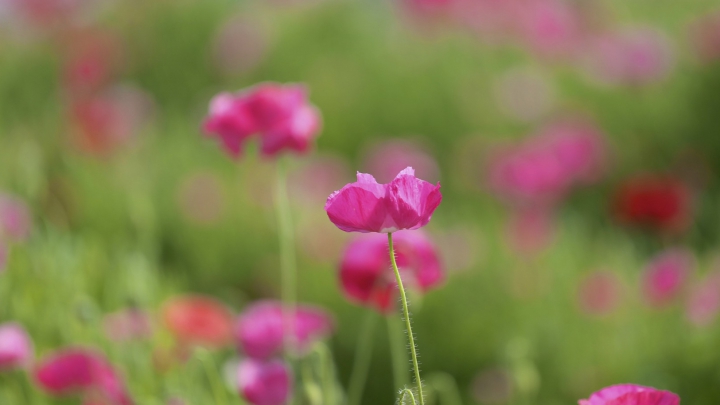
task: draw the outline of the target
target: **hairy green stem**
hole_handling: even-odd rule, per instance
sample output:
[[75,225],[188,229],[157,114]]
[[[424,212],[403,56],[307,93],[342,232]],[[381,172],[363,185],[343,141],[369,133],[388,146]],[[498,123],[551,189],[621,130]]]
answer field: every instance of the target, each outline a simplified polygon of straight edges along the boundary
[[413,392],[406,388],[401,391],[401,395],[399,403],[399,405],[405,405],[405,400],[407,398],[405,397],[409,395],[411,402],[412,405],[417,405],[413,394]]
[[362,391],[364,389],[372,356],[373,340],[375,325],[377,321],[377,317],[375,313],[367,310],[367,314],[361,328],[360,335],[357,343],[353,366],[348,387],[348,405],[360,405],[362,397]]
[[407,334],[411,357],[413,365],[419,400],[420,405],[424,405],[424,401],[420,371],[417,358],[417,354],[412,329],[406,294],[403,285],[401,277],[396,261],[393,243],[392,233],[388,233],[388,245],[391,262],[400,294]]

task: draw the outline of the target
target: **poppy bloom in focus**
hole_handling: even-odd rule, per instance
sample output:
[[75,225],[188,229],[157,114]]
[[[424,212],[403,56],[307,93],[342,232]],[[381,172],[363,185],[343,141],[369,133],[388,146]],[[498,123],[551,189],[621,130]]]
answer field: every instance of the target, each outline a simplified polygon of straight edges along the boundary
[[13,322],[0,324],[0,371],[10,369],[26,367],[31,360],[33,355],[32,344],[30,339],[23,327],[17,323]]
[[292,392],[292,379],[290,368],[283,361],[277,360],[273,360],[266,362],[250,359],[241,362],[238,368],[238,386],[242,395],[250,404],[257,405],[281,405],[286,404],[289,399]]
[[167,327],[181,343],[193,346],[196,345],[211,348],[217,348],[225,346],[232,342],[232,314],[224,305],[211,298],[200,296],[181,296],[169,300],[163,307],[163,318]]
[[102,355],[92,350],[84,348],[69,348],[57,352],[42,360],[35,373],[36,380],[44,391],[54,396],[63,396],[76,393],[84,395],[86,400],[112,405],[133,405],[122,380],[113,368]]
[[[308,351],[314,342],[327,336],[333,331],[333,322],[329,314],[321,309],[309,306],[298,305],[292,313],[284,314],[282,303],[275,301],[260,301],[251,306],[242,313],[235,328],[235,334],[239,346],[245,354],[253,358],[262,359],[267,359],[281,353],[285,339],[285,331],[292,331],[294,338],[289,339],[295,351],[300,354]],[[285,325],[284,321],[286,314],[292,325]]]
[[656,231],[681,232],[687,229],[691,223],[691,193],[689,188],[679,180],[669,177],[647,175],[632,178],[628,180],[619,187],[615,195],[614,208],[615,215],[620,222],[627,224],[651,229]]
[[663,306],[671,302],[681,291],[694,265],[694,258],[691,252],[679,249],[673,249],[662,253],[654,258],[647,266],[643,276],[643,290],[646,301],[651,305],[657,307]]
[[[339,275],[342,288],[348,299],[359,304],[376,308],[383,313],[391,312],[396,299],[397,286],[389,258],[387,238],[382,235],[373,234],[359,236],[348,245],[341,262]],[[444,270],[434,245],[420,232],[398,232],[393,235],[396,260],[406,288],[413,288],[425,292],[439,285],[444,279]]]
[[680,399],[677,395],[671,392],[643,386],[631,384],[622,384],[608,387],[592,394],[589,399],[579,400],[579,405],[680,405]]
[[436,186],[415,177],[413,168],[409,167],[401,171],[389,184],[379,184],[372,175],[357,172],[357,182],[346,185],[340,190],[333,193],[328,197],[325,207],[329,219],[340,229],[346,232],[358,232],[367,233],[371,232],[390,233],[405,229],[419,229],[428,223],[434,211],[439,205],[442,199],[439,182]]
[[302,153],[306,152],[321,129],[321,116],[319,110],[307,101],[307,91],[305,86],[295,84],[283,85],[276,83],[263,83],[235,94],[222,92],[211,100],[208,116],[203,125],[204,132],[209,136],[218,138],[228,153],[237,158],[242,152],[245,141],[254,135],[259,135],[261,152],[264,156],[274,156],[286,150]]

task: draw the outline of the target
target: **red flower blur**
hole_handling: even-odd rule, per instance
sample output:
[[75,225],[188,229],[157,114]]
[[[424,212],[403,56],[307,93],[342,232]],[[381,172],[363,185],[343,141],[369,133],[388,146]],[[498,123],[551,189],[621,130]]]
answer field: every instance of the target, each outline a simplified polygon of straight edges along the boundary
[[162,316],[167,328],[173,333],[180,343],[193,346],[201,346],[211,348],[218,348],[231,344],[232,340],[233,317],[228,308],[214,299],[208,297],[191,295],[172,298],[164,304]]
[[645,228],[655,231],[661,231],[675,233],[684,231],[691,225],[692,217],[692,201],[690,189],[680,180],[671,177],[655,175],[640,175],[632,178],[621,184],[616,193],[613,205],[613,209],[616,217],[621,223]]

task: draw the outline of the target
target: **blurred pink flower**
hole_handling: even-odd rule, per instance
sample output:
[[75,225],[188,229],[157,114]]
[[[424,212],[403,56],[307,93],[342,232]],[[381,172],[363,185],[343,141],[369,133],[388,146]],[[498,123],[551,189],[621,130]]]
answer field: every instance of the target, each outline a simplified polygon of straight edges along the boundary
[[325,208],[329,218],[338,228],[346,232],[359,232],[366,233],[371,232],[388,233],[406,229],[418,229],[424,226],[429,222],[434,211],[442,200],[439,183],[435,186],[423,180],[416,178],[412,168],[408,167],[399,173],[392,182],[385,184],[378,184],[374,177],[368,174],[357,173],[357,182],[348,184],[328,197]]
[[555,103],[555,96],[552,84],[540,71],[527,68],[509,70],[498,79],[494,87],[494,93],[500,108],[505,114],[515,119],[527,122],[539,119],[550,111]]
[[363,166],[368,173],[374,173],[374,176],[381,182],[390,182],[401,171],[407,167],[413,167],[419,177],[431,182],[439,181],[440,176],[438,164],[430,153],[429,153],[418,144],[407,140],[396,139],[387,141],[375,143],[364,153],[363,162]]
[[177,201],[180,211],[187,220],[196,224],[205,225],[216,223],[222,218],[225,210],[225,196],[223,190],[223,186],[218,176],[211,172],[197,172],[184,179],[180,185],[177,195]]
[[533,256],[548,248],[553,241],[556,230],[555,222],[552,213],[545,209],[521,209],[513,211],[506,225],[506,238],[508,246],[513,252],[526,256]]
[[171,298],[163,304],[162,317],[167,328],[171,331],[182,346],[201,346],[209,348],[220,348],[232,343],[232,314],[226,306],[212,298],[200,295],[185,295]]
[[253,69],[261,62],[267,51],[269,41],[266,33],[262,26],[252,19],[237,14],[223,23],[216,34],[213,45],[213,61],[220,72],[227,75],[235,75],[247,72]]
[[[235,327],[235,336],[239,346],[246,355],[258,359],[268,359],[282,352],[286,332],[291,331],[295,334],[294,338],[287,339],[295,353],[301,355],[310,350],[315,342],[323,339],[331,334],[334,327],[332,318],[328,313],[319,308],[301,305],[296,307],[294,313],[284,314],[282,303],[278,301],[259,301],[249,307],[241,314]],[[289,316],[290,325],[285,325],[284,316]]]
[[603,83],[618,85],[644,85],[659,81],[667,77],[673,68],[674,57],[670,42],[664,33],[652,28],[644,27],[635,27],[599,36],[589,41],[585,62],[587,70],[591,77]]
[[227,152],[235,158],[241,154],[245,141],[254,134],[259,134],[262,154],[266,156],[274,156],[283,151],[306,152],[321,129],[321,118],[319,110],[307,101],[307,91],[304,86],[295,84],[283,85],[275,83],[263,83],[236,94],[222,93],[215,97],[211,102],[209,115],[203,124],[204,130],[209,136],[219,137]]
[[0,239],[7,239],[19,242],[25,241],[29,236],[32,226],[32,220],[30,211],[26,203],[17,197],[7,194],[0,193]]
[[257,405],[281,405],[285,404],[289,401],[292,391],[292,378],[289,366],[282,361],[278,360],[273,360],[265,362],[251,359],[246,359],[240,363],[238,370],[238,384],[240,391],[243,396],[250,404]]
[[655,307],[660,307],[668,304],[676,298],[682,290],[690,274],[694,267],[694,258],[691,251],[681,249],[670,249],[654,257],[646,267],[642,279],[642,287],[645,300],[651,305]]
[[83,394],[88,400],[98,402],[102,400],[107,405],[129,405],[133,404],[121,378],[107,361],[103,355],[90,349],[77,347],[60,350],[42,360],[35,372],[35,377],[42,389],[53,396],[63,396],[76,393]]
[[709,63],[720,60],[720,10],[715,11],[703,16],[692,22],[689,27],[691,46],[700,60],[705,63]]
[[72,124],[75,144],[82,150],[88,153],[99,156],[106,156],[115,152],[121,147],[129,143],[136,134],[148,123],[153,106],[153,102],[149,95],[139,88],[125,85],[117,85],[91,97],[72,100],[69,113]]
[[579,400],[579,405],[680,405],[680,398],[675,394],[668,391],[658,390],[654,388],[631,384],[622,384],[608,387],[592,394],[589,399],[583,400]]
[[330,155],[323,155],[319,156],[315,156],[288,174],[288,192],[292,201],[296,203],[300,203],[315,211],[318,206],[324,203],[330,193],[348,182],[350,171],[346,161],[342,157]]
[[151,318],[146,312],[136,308],[127,308],[122,310],[106,315],[103,321],[103,327],[106,337],[113,341],[120,342],[147,339],[151,337],[153,330]]
[[568,120],[554,123],[542,128],[534,135],[519,144],[495,149],[491,155],[488,171],[489,186],[499,196],[512,204],[549,206],[561,199],[573,185],[589,183],[598,179],[602,173],[605,166],[607,150],[602,133],[593,125],[587,122],[576,120]]
[[715,320],[720,312],[720,272],[716,271],[706,276],[703,280],[696,283],[690,290],[686,305],[686,318],[694,325],[700,327],[708,326]]
[[595,271],[582,279],[578,287],[578,297],[579,305],[582,311],[590,315],[602,316],[613,312],[617,307],[620,301],[621,296],[621,285],[620,281],[615,273],[610,271]]
[[24,368],[28,366],[32,360],[33,356],[33,352],[32,343],[26,331],[19,323],[13,322],[8,322],[0,325],[0,371],[9,369]]
[[120,69],[125,54],[124,45],[121,38],[110,31],[93,28],[76,30],[67,35],[64,46],[62,81],[65,91],[74,98],[91,96],[109,85]]
[[572,2],[560,0],[528,0],[516,5],[516,16],[519,26],[520,40],[525,43],[535,52],[541,55],[554,57],[561,56],[568,56],[574,53],[582,43],[584,33],[582,29],[584,25],[578,8],[573,6]]
[[[356,303],[378,309],[382,313],[391,312],[396,301],[397,286],[390,262],[387,239],[384,235],[372,234],[357,237],[347,246],[340,265],[340,283],[347,298]],[[397,265],[402,275],[403,282],[407,288],[414,289],[424,292],[436,287],[444,281],[444,270],[435,247],[422,232],[409,232],[401,231],[393,234]]]
[[59,24],[64,24],[80,11],[85,4],[90,0],[8,0],[11,8],[18,17],[40,28],[45,28]]

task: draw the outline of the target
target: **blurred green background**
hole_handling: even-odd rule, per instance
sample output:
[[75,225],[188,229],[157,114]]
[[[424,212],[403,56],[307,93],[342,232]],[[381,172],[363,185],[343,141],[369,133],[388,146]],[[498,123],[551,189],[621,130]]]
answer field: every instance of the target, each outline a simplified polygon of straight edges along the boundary
[[[199,131],[210,97],[223,90],[233,91],[264,81],[305,82],[325,121],[314,153],[283,158],[293,173],[322,157],[341,162],[342,172],[327,193],[350,181],[355,170],[364,170],[369,145],[392,138],[417,142],[437,161],[444,199],[427,230],[441,246],[449,274],[445,286],[411,302],[423,372],[429,380],[446,373],[455,378],[465,404],[571,404],[606,385],[628,381],[678,392],[684,404],[715,405],[720,397],[720,323],[696,326],[687,320],[684,297],[661,309],[649,307],[641,298],[640,274],[648,260],[666,247],[689,247],[698,257],[693,282],[717,268],[720,185],[720,62],[700,62],[693,51],[688,25],[719,7],[716,1],[585,1],[608,26],[642,25],[655,27],[669,37],[674,61],[667,77],[649,84],[608,86],[596,83],[565,57],[537,54],[516,43],[489,43],[447,21],[412,20],[398,2],[339,0],[304,2],[148,0],[110,2],[74,24],[93,39],[95,29],[123,44],[111,81],[140,90],[148,100],[137,114],[148,114],[127,143],[102,153],[78,146],[64,71],[66,58],[75,45],[63,27],[37,27],[5,17],[0,44],[0,190],[21,197],[31,208],[34,226],[28,242],[11,245],[7,268],[0,278],[0,321],[17,320],[29,330],[38,356],[65,344],[90,344],[103,348],[124,373],[138,404],[161,403],[169,395],[185,396],[191,404],[212,403],[210,388],[195,363],[163,375],[152,371],[151,349],[168,344],[164,332],[150,342],[119,347],[102,336],[102,315],[133,303],[152,312],[173,294],[196,292],[217,297],[238,312],[251,300],[279,296],[277,242],[272,197],[275,163],[258,157],[253,147],[235,162]],[[507,206],[484,187],[486,151],[494,142],[522,139],[553,118],[576,114],[591,119],[605,133],[611,156],[608,171],[599,182],[573,191],[554,212],[554,235],[550,245],[531,255],[517,254],[506,242]],[[361,320],[367,310],[348,303],[337,286],[337,266],[346,236],[328,222],[319,199],[316,205],[293,203],[298,247],[300,300],[324,306],[336,316],[337,330],[330,342],[341,382],[346,385]],[[613,218],[610,202],[617,184],[637,172],[671,173],[693,183],[693,221],[685,232],[665,235],[624,227]],[[552,91],[552,104],[536,117],[519,120],[503,108],[497,84],[509,72],[521,70],[537,74]],[[580,282],[598,268],[618,275],[620,303],[606,314],[588,314],[578,302]],[[378,329],[364,404],[394,402],[388,338],[385,327]],[[242,25],[228,43],[236,46],[240,62],[223,66],[224,49],[217,38],[229,21]],[[0,404],[19,404],[19,392],[9,376],[0,380]],[[212,354],[218,366],[233,354],[229,351]],[[210,209],[198,219],[186,211]],[[33,403],[56,403],[38,395]],[[452,238],[463,236],[462,249]]]

